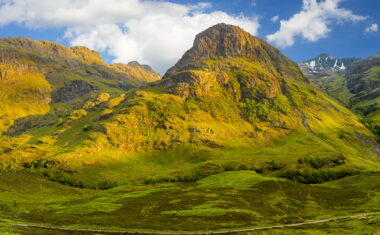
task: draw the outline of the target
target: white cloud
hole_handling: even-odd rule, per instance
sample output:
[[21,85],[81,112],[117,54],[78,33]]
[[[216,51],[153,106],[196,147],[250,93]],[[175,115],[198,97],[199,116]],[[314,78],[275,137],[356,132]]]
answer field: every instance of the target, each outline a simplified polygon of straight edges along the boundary
[[325,38],[331,30],[331,25],[335,23],[341,24],[346,21],[350,21],[354,22],[366,19],[366,17],[354,14],[349,10],[341,8],[337,5],[343,0],[326,0],[322,1],[312,0],[303,0],[303,5],[302,10],[294,15],[289,19],[280,21],[281,25],[279,30],[275,33],[267,36],[268,40],[278,46],[283,48],[291,46],[295,43],[295,37],[300,36],[309,41],[314,42],[322,38]]
[[274,15],[271,19],[272,22],[277,22],[279,20],[279,16],[277,14],[275,17]]
[[378,32],[378,28],[379,28],[377,24],[373,24],[370,26],[365,28],[365,32],[368,33],[373,33]]
[[221,22],[238,25],[256,36],[260,25],[255,17],[233,16],[221,11],[211,11],[211,4],[207,2],[201,2],[191,5],[178,4],[162,1],[122,0],[11,0],[0,0],[0,25],[5,25],[11,23],[18,23],[30,28],[54,28],[61,27],[65,29],[65,36],[72,45],[83,45],[109,54],[115,57],[115,62],[128,62],[132,60],[137,60],[142,63],[149,64],[162,73],[175,63],[192,44],[196,34],[213,25]]

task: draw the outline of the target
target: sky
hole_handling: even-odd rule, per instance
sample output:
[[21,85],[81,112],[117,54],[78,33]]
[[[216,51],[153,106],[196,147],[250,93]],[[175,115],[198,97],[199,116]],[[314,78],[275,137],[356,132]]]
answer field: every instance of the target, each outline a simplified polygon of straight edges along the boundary
[[22,36],[37,40],[49,40],[69,46],[86,46],[101,53],[104,60],[108,63],[125,63],[136,60],[143,64],[148,64],[161,73],[163,73],[180,59],[184,52],[192,46],[196,34],[218,23],[238,25],[253,35],[265,40],[277,47],[286,55],[296,61],[305,61],[324,52],[336,57],[353,57],[364,58],[380,52],[380,0],[374,0],[200,0],[159,0],[4,0],[0,0],[0,37],[11,37]]

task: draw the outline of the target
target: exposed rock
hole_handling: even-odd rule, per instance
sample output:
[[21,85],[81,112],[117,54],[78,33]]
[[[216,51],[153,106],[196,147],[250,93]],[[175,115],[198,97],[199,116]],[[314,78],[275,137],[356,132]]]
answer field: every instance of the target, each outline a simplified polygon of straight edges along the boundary
[[140,64],[136,61],[132,61],[127,64],[122,64],[118,63],[116,64],[112,64],[110,67],[116,71],[125,75],[132,81],[139,85],[142,85],[150,82],[154,82],[159,80],[161,79],[161,75],[153,70],[150,66],[146,65],[142,65]]
[[224,24],[218,24],[197,35],[193,47],[188,51],[184,55],[179,62],[166,73],[161,84],[167,91],[186,97],[194,95],[200,97],[217,97],[226,94],[235,100],[250,98],[260,99],[265,98],[271,99],[282,93],[283,84],[288,80],[293,80],[306,81],[296,64],[281,54],[278,50],[259,38],[254,37],[237,26],[233,26]]
[[305,74],[317,76],[323,76],[328,75],[334,72],[344,71],[354,62],[360,59],[356,58],[336,58],[325,53],[322,54],[312,59],[302,62],[298,63],[300,67]]
[[52,97],[52,103],[65,102],[67,102],[77,98],[82,97],[87,94],[94,91],[98,90],[99,88],[92,85],[82,80],[74,80],[68,82],[64,84],[64,86],[53,92]]

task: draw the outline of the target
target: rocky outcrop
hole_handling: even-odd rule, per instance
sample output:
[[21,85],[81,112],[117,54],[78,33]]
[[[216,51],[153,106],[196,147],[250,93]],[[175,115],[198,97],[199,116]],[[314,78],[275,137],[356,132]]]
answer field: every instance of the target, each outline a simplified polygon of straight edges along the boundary
[[192,95],[208,97],[217,97],[226,95],[236,100],[248,98],[262,99],[265,98],[271,99],[283,93],[284,84],[289,80],[305,81],[304,77],[298,68],[296,64],[281,54],[278,50],[259,38],[254,37],[237,26],[233,26],[224,24],[218,24],[197,35],[193,47],[188,51],[184,55],[179,62],[166,73],[160,84],[164,87],[166,91],[186,97]]
[[100,89],[90,84],[85,81],[79,80],[74,80],[65,83],[64,86],[54,91],[52,95],[52,103],[65,102],[67,102],[77,98],[82,97],[89,93],[90,93]]
[[117,63],[118,64],[113,64],[110,66],[113,70],[128,76],[129,79],[135,83],[141,85],[151,82],[153,82],[157,81],[161,79],[161,75],[153,70],[150,66],[146,65],[142,65],[136,61],[132,61],[127,64],[123,64]]

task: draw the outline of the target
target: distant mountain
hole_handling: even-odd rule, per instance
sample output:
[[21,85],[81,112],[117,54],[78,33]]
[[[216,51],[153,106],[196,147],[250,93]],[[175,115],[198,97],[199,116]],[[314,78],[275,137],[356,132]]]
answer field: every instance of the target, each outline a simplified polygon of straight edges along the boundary
[[[315,58],[298,64],[305,75],[318,87],[325,92],[350,108],[356,113],[360,115],[371,128],[380,134],[380,54],[364,59],[359,60],[354,58],[339,59],[331,57],[326,54],[323,54]],[[345,69],[342,69],[342,65],[344,65]]]
[[347,69],[352,63],[360,59],[356,58],[336,58],[327,54],[324,53],[312,59],[299,63],[300,68],[306,73],[315,74],[313,75],[321,74],[329,72],[343,71]]
[[312,59],[302,62],[298,63],[300,68],[306,77],[314,84],[320,89],[329,95],[333,97],[345,105],[349,105],[349,100],[353,95],[347,87],[347,82],[345,78],[346,69],[350,67],[353,62],[360,60],[356,58],[336,58],[325,53],[324,53]]

